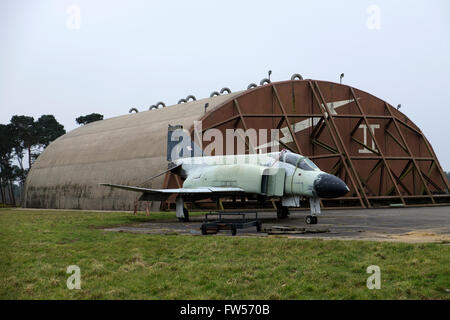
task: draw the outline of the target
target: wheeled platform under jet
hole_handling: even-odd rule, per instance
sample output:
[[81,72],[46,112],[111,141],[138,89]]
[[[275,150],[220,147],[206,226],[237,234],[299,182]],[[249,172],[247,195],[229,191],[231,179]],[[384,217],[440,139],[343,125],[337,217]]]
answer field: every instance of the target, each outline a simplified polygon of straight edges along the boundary
[[[195,201],[203,199],[227,197],[231,196],[254,197],[264,200],[271,199],[276,199],[278,218],[287,218],[289,214],[289,207],[300,207],[300,199],[304,197],[309,198],[310,206],[310,214],[306,218],[306,224],[317,224],[317,217],[320,213],[320,198],[334,198],[342,196],[349,192],[349,188],[340,178],[322,171],[307,157],[285,150],[270,153],[214,156],[190,156],[173,159],[173,151],[176,146],[172,142],[173,131],[169,127],[168,148],[169,171],[182,177],[184,181],[182,188],[174,189],[154,189],[106,183],[102,183],[101,185],[143,193],[139,201],[166,201],[172,194],[177,194],[176,201],[176,216],[183,221],[189,221],[188,211],[184,205],[185,201]],[[191,141],[191,150],[197,148]],[[179,151],[174,153],[180,155]]]

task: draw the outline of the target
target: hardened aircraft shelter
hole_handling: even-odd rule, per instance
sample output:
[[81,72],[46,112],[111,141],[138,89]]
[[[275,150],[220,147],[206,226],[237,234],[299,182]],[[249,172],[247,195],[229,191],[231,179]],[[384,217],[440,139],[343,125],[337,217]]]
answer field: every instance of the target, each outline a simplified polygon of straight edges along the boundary
[[[27,179],[25,193],[25,207],[41,208],[116,210],[134,210],[138,193],[104,187],[97,185],[104,182],[153,188],[179,188],[184,181],[169,172],[153,179],[149,179],[167,169],[166,153],[167,129],[169,125],[181,125],[192,133],[194,121],[202,121],[202,132],[214,128],[223,132],[224,138],[226,129],[268,129],[280,129],[278,149],[286,149],[307,156],[323,170],[338,176],[349,186],[350,192],[343,198],[321,200],[324,207],[359,207],[366,208],[392,206],[425,206],[450,204],[450,199],[448,182],[431,145],[422,132],[405,114],[385,101],[361,90],[343,84],[306,79],[297,74],[288,81],[274,82],[264,78],[259,85],[250,84],[246,90],[232,93],[228,88],[212,93],[210,98],[198,100],[193,95],[182,99],[175,105],[165,107],[163,102],[151,107],[149,111],[137,112],[89,124],[71,131],[50,144],[33,165]],[[151,210],[171,209],[174,198],[167,201],[151,203]],[[246,199],[225,199],[219,203],[226,208],[240,206]],[[189,206],[202,208],[209,206],[207,201]],[[246,152],[250,152],[246,138]],[[264,152],[272,151],[270,146]],[[203,148],[209,143],[204,141]]]

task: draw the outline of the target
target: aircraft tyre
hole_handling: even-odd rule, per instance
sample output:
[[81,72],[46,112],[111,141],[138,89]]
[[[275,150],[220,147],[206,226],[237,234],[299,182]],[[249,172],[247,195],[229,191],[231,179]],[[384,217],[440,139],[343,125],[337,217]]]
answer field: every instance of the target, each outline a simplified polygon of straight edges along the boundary
[[183,210],[184,218],[179,218],[177,219],[181,222],[189,222],[189,211],[185,208],[183,208]]
[[261,221],[257,221],[257,225],[256,226],[257,232],[261,232],[262,228],[262,222]]
[[277,218],[281,219],[285,219],[289,217],[289,211],[288,207],[283,206],[279,205],[277,209]]
[[306,223],[309,224],[317,224],[318,222],[318,218],[315,216],[308,215],[305,219]]

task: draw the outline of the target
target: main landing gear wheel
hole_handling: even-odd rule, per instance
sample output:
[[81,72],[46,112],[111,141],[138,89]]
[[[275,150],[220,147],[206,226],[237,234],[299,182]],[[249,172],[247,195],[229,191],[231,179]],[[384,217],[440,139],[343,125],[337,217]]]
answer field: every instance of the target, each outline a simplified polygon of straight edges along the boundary
[[189,222],[189,211],[185,208],[183,208],[183,210],[184,218],[179,218],[177,219],[181,222]]
[[257,231],[257,232],[261,232],[262,228],[262,222],[261,221],[257,221],[256,227]]
[[277,218],[280,219],[285,219],[289,217],[289,211],[288,207],[283,206],[279,205],[278,207],[277,205]]
[[317,224],[318,222],[318,218],[315,216],[308,215],[305,220],[307,224]]

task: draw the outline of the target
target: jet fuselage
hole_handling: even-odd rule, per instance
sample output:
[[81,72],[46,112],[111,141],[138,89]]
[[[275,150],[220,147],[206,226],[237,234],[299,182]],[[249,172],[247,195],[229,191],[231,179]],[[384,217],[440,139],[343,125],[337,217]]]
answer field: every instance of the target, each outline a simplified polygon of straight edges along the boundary
[[181,175],[185,177],[183,188],[215,187],[238,187],[244,189],[246,193],[258,194],[267,196],[294,197],[334,198],[346,194],[349,190],[347,186],[342,180],[335,176],[322,171],[308,158],[288,151],[284,151],[264,154],[231,155],[182,158],[174,161],[175,165],[181,166]]

